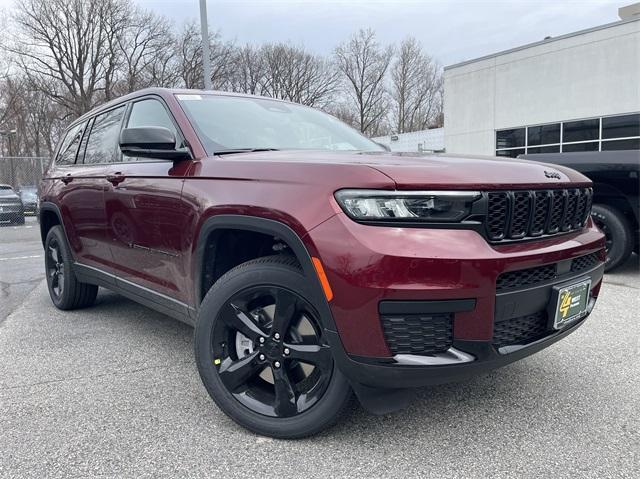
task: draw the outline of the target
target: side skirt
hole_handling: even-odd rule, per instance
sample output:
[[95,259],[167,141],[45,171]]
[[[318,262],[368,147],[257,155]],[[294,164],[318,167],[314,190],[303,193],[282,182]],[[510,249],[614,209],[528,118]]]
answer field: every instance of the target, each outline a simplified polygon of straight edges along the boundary
[[195,326],[195,309],[184,303],[162,294],[91,266],[85,265],[75,262],[73,266],[73,271],[79,281],[100,286],[110,290],[161,313],[172,317],[192,326]]

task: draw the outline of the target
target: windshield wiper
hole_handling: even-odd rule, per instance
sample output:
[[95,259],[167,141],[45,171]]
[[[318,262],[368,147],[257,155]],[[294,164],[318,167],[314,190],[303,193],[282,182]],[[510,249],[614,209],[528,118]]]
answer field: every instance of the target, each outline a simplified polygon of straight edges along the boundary
[[255,152],[276,151],[280,150],[276,148],[245,148],[243,149],[230,149],[214,151],[214,155],[236,154],[241,153]]

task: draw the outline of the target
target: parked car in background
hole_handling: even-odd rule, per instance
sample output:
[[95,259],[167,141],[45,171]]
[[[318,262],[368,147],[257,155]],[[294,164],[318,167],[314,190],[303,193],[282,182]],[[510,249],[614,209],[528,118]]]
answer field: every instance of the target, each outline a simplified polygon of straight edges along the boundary
[[38,210],[38,192],[36,186],[20,186],[18,193],[22,201],[25,214],[29,214],[36,215]]
[[19,196],[10,185],[0,184],[0,224],[24,224],[25,221],[23,204]]
[[458,380],[511,363],[551,345],[581,327],[597,302],[604,270],[604,236],[591,221],[591,180],[571,169],[522,161],[475,157],[391,153],[333,117],[312,108],[283,101],[230,93],[148,89],[112,101],[78,118],[68,127],[40,186],[40,221],[48,288],[53,305],[66,311],[92,305],[100,285],[195,326],[194,352],[201,379],[214,402],[236,422],[259,433],[288,439],[311,435],[336,422],[354,391],[365,408],[380,415],[405,406],[416,387]]
[[605,233],[607,256],[605,271],[610,271],[625,263],[631,253],[640,249],[640,150],[624,150],[622,151],[581,152],[521,155],[520,158],[545,162],[569,167],[580,172],[592,180],[594,184],[594,202],[592,217],[597,226]]

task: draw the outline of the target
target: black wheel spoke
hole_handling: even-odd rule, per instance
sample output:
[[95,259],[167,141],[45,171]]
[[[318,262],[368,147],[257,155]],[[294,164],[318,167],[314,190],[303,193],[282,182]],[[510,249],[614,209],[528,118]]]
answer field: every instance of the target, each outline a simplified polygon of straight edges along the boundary
[[328,346],[322,346],[322,328],[312,305],[302,296],[290,289],[271,284],[265,284],[242,289],[229,298],[218,314],[212,337],[212,351],[214,364],[218,364],[217,372],[224,387],[243,405],[256,413],[278,417],[293,417],[314,406],[325,393],[333,372],[333,360]]
[[282,337],[295,317],[298,311],[298,301],[296,296],[288,291],[280,289],[275,296],[276,304],[272,328],[272,332],[278,332]]
[[229,327],[238,331],[248,338],[255,341],[260,337],[264,337],[268,335],[251,319],[250,314],[239,307],[231,303],[229,303],[222,316],[222,319]]
[[272,368],[274,378],[275,398],[274,408],[277,415],[281,417],[287,417],[295,415],[297,413],[297,409],[295,397],[295,393],[287,372],[283,366],[279,368]]
[[257,352],[255,352],[239,360],[235,361],[229,358],[223,361],[218,372],[221,379],[229,390],[233,392],[246,385],[248,381],[260,373],[264,368],[264,364],[259,361]]
[[327,371],[331,369],[332,365],[332,357],[328,346],[314,345],[285,344],[285,346],[290,352],[288,357],[302,362],[316,366],[323,371]]

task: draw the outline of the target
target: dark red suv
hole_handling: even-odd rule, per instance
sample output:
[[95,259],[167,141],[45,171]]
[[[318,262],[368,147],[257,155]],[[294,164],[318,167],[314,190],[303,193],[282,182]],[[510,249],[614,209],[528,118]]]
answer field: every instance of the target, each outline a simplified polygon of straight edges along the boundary
[[100,285],[195,326],[195,355],[203,383],[218,406],[242,426],[273,437],[300,437],[315,433],[335,422],[354,391],[364,407],[379,414],[405,405],[413,388],[460,379],[496,368],[541,350],[579,327],[594,306],[603,275],[604,239],[591,220],[591,181],[571,169],[524,161],[442,155],[393,155],[334,118],[311,108],[271,99],[222,93],[152,89],[131,94],[86,113],[69,127],[41,186],[40,220],[50,296],[59,309],[73,309],[92,305]]

